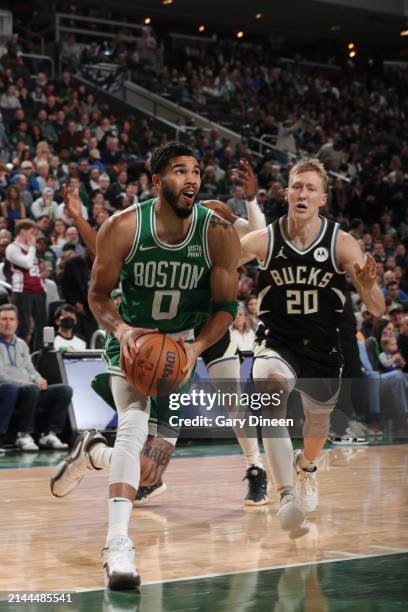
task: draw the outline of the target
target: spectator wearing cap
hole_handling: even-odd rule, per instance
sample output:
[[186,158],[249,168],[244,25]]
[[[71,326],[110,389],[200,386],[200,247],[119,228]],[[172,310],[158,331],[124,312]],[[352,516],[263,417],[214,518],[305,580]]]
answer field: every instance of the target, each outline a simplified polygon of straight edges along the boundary
[[101,154],[99,150],[100,149],[95,148],[90,150],[89,155],[89,162],[91,165],[91,172],[94,168],[98,169],[99,173],[101,173],[105,172],[105,169],[103,164],[101,161]]
[[51,188],[47,187],[43,189],[41,197],[34,201],[31,207],[31,213],[34,218],[38,220],[41,216],[46,215],[51,219],[57,218],[59,208],[57,203],[54,199],[54,192]]
[[45,289],[40,274],[36,252],[36,237],[37,229],[34,221],[27,219],[23,219],[16,222],[15,231],[16,238],[6,249],[6,259],[11,267],[12,301],[18,309],[19,317],[18,336],[27,342],[29,338],[29,322],[31,315],[35,321],[33,343],[33,350],[39,350],[42,345],[42,330],[46,323],[46,304]]
[[398,304],[393,303],[388,309],[388,314],[391,321],[392,322],[397,333],[399,333],[401,322],[404,316],[404,307],[399,304]]
[[26,189],[31,190],[29,191],[40,193],[41,189],[36,175],[34,171],[34,166],[31,160],[26,160],[21,163],[20,169],[22,173],[26,179],[27,183],[26,184]]

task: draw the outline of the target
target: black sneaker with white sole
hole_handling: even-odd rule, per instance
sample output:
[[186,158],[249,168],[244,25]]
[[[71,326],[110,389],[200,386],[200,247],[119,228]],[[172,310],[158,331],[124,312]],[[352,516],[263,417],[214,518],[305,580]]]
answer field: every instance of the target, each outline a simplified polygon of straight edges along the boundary
[[268,503],[268,481],[266,472],[263,468],[253,465],[248,468],[245,477],[242,479],[248,481],[248,491],[244,501],[244,505],[263,505]]
[[137,507],[142,506],[148,503],[153,498],[160,495],[166,491],[168,486],[160,480],[155,484],[151,486],[139,486],[133,505]]

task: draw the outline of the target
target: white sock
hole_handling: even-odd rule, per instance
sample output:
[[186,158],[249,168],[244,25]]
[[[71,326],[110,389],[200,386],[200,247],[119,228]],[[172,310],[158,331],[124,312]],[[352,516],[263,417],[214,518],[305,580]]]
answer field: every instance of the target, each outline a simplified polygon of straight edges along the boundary
[[286,437],[263,437],[263,443],[268,462],[271,469],[277,490],[287,490],[293,488],[293,448],[290,436]]
[[121,497],[113,497],[108,500],[109,522],[108,531],[106,539],[106,545],[108,545],[110,539],[116,536],[128,536],[128,527],[130,519],[132,507],[132,503],[129,499]]
[[313,460],[309,460],[305,455],[304,450],[300,456],[299,464],[302,469],[308,471],[315,471],[316,468],[317,470],[317,459]]
[[107,467],[110,465],[113,448],[109,446],[102,442],[101,442],[94,445],[90,450],[86,458],[86,462],[88,469],[101,469]]
[[258,441],[256,438],[246,438],[236,436],[239,443],[243,453],[246,459],[247,467],[254,465],[263,469],[263,463],[262,458],[260,452]]

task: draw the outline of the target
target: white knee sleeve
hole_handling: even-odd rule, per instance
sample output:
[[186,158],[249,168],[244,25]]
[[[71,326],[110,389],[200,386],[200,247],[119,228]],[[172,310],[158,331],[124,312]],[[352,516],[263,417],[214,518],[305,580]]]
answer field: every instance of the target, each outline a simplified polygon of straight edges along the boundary
[[254,381],[261,380],[265,380],[273,376],[274,376],[286,379],[289,393],[295,388],[296,382],[296,377],[293,371],[290,367],[278,354],[271,350],[268,350],[268,357],[259,357],[255,358],[253,368],[253,377]]
[[123,483],[128,484],[137,489],[139,485],[140,475],[140,454],[148,434],[148,422],[150,410],[150,400],[138,394],[122,376],[111,376],[110,380],[111,388],[118,414],[118,422],[117,435],[111,461],[109,483]]
[[[239,398],[241,390],[240,381],[240,364],[238,355],[235,355],[228,358],[223,358],[213,362],[208,367],[208,371],[212,380],[215,381],[222,380],[226,381],[223,385],[223,391],[229,393],[236,393]],[[262,459],[260,453],[256,432],[252,430],[248,432],[236,425],[233,429],[238,442],[247,461],[247,466],[254,465],[262,466]],[[239,409],[238,402],[237,405],[226,404],[225,406],[231,418],[237,417],[241,417],[246,413],[245,409]]]

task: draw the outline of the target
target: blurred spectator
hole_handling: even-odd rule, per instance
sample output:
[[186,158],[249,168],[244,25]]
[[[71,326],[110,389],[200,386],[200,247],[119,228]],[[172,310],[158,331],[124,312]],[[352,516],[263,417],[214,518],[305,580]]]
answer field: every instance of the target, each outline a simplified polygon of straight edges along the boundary
[[398,348],[405,362],[404,371],[407,372],[408,370],[408,316],[406,316],[401,319],[399,334],[398,337]]
[[76,256],[69,258],[66,262],[62,276],[61,285],[63,295],[67,302],[75,307],[78,318],[78,331],[86,340],[88,346],[93,333],[98,327],[98,326],[89,308],[87,297],[92,265],[92,259],[87,252],[82,256]]
[[18,385],[18,395],[16,406],[19,422],[19,429],[16,440],[16,446],[24,451],[36,451],[38,447],[31,434],[35,431],[35,424],[34,419],[36,412],[43,412],[41,416],[42,432],[39,438],[39,446],[56,450],[68,448],[68,444],[62,442],[57,436],[64,428],[72,395],[72,389],[68,385],[60,384],[49,385],[32,364],[27,344],[15,334],[18,326],[17,311],[15,306],[10,304],[0,306],[0,382],[10,382]]
[[31,214],[36,220],[42,216],[47,215],[51,219],[56,219],[58,215],[59,209],[57,202],[53,199],[54,195],[54,191],[49,187],[44,188],[41,197],[34,201],[31,207]]
[[244,188],[240,185],[235,185],[233,195],[233,197],[227,200],[227,204],[235,215],[242,218],[247,219],[247,215],[246,200],[244,196]]
[[0,209],[1,215],[7,219],[8,225],[9,228],[13,228],[16,221],[26,218],[26,209],[20,197],[20,192],[15,185],[9,185],[6,191],[5,201],[0,204]]
[[251,294],[247,299],[245,303],[246,307],[246,312],[251,328],[255,331],[257,327],[258,323],[257,310],[257,296]]
[[249,318],[245,311],[244,307],[240,306],[238,310],[236,317],[231,326],[231,341],[236,344],[239,351],[253,351],[253,343],[255,338],[255,334],[250,324]]
[[82,339],[75,335],[74,331],[78,323],[75,308],[68,304],[64,304],[57,309],[55,313],[55,319],[56,335],[54,341],[54,349],[57,350],[82,351],[86,349],[86,342]]
[[42,330],[46,323],[46,302],[44,285],[41,278],[36,253],[36,234],[37,230],[34,221],[28,219],[17,221],[15,231],[16,239],[6,247],[6,259],[11,267],[12,301],[18,309],[19,320],[18,335],[27,343],[29,339],[29,333],[30,317],[32,316],[35,322],[32,346],[34,351],[40,349],[42,345]]
[[379,361],[382,372],[389,372],[399,368],[401,371],[406,364],[404,360],[398,350],[397,340],[395,336],[381,337],[381,351],[379,354]]

